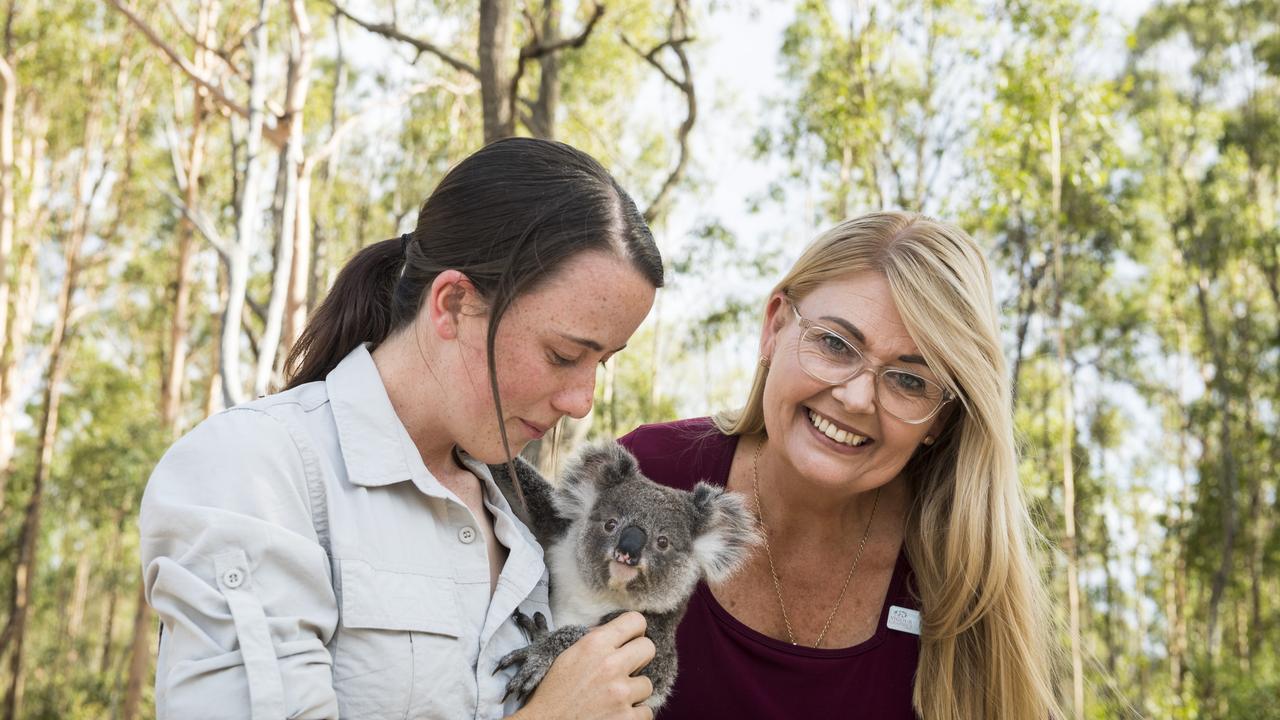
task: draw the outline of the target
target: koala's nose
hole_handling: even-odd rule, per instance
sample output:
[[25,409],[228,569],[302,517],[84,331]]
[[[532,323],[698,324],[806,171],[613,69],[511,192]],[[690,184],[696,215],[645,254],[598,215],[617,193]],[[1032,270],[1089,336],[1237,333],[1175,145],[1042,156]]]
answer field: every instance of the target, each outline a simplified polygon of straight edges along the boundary
[[641,528],[634,526],[627,526],[620,534],[615,553],[615,559],[625,564],[633,566],[639,563],[642,551],[647,541],[647,533]]

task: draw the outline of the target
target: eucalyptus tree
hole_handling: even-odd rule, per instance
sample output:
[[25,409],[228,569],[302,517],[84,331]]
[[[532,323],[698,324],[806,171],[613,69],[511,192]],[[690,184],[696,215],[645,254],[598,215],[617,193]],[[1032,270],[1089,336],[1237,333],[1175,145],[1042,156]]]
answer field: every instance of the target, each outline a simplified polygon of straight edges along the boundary
[[[1210,717],[1244,717],[1270,709],[1253,699],[1275,691],[1275,679],[1251,669],[1275,667],[1274,611],[1266,607],[1265,596],[1275,593],[1275,522],[1263,509],[1263,499],[1276,491],[1275,401],[1280,312],[1275,266],[1278,210],[1276,138],[1280,135],[1280,64],[1274,50],[1280,40],[1280,5],[1272,0],[1252,2],[1175,2],[1158,6],[1145,13],[1134,36],[1133,115],[1144,137],[1143,222],[1139,225],[1159,247],[1161,341],[1168,352],[1186,360],[1203,384],[1202,394],[1182,392],[1172,409],[1184,414],[1186,492],[1168,521],[1175,569],[1186,568],[1187,578],[1171,572],[1173,628],[1201,627],[1206,641],[1197,648],[1181,629],[1170,640],[1175,689]],[[1196,696],[1188,699],[1183,674],[1196,681]]]
[[[102,279],[100,269],[110,253],[110,241],[121,233],[127,208],[114,201],[131,182],[137,165],[131,151],[139,136],[145,105],[138,100],[147,77],[146,68],[136,63],[136,46],[105,33],[92,43],[74,42],[58,47],[58,40],[72,39],[74,29],[48,29],[44,49],[53,54],[63,50],[82,61],[71,64],[68,79],[91,90],[83,114],[56,128],[69,136],[59,137],[59,146],[66,154],[56,187],[67,203],[52,212],[61,257],[47,345],[47,358],[42,367],[31,449],[30,477],[12,570],[7,617],[0,638],[0,657],[8,658],[8,676],[3,708],[5,718],[20,717],[26,676],[25,652],[33,622],[33,593],[41,568],[38,552],[42,543],[46,497],[56,479],[54,472],[59,435],[60,407],[75,341],[81,338],[81,324],[92,311],[91,301]],[[68,17],[102,21],[96,5],[77,3],[60,8]]]
[[783,71],[797,94],[777,99],[786,105],[776,126],[765,128],[760,137],[761,150],[781,153],[793,162],[794,179],[805,183],[807,174],[816,168],[824,196],[823,219],[846,217],[868,209],[896,207],[907,210],[938,212],[952,199],[960,149],[973,138],[979,94],[987,72],[982,40],[991,30],[983,4],[969,0],[860,0],[849,3],[803,0],[797,3],[795,19],[785,30],[782,47]]

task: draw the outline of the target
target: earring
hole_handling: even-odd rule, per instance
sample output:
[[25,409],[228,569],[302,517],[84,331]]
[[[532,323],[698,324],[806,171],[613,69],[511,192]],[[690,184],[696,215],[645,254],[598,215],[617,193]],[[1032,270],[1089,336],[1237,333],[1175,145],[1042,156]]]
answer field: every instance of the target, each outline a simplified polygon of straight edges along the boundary
[[935,443],[935,438],[931,435],[926,435],[923,440],[923,444],[927,446],[931,446]]
[[769,356],[761,355],[759,361],[759,365],[764,368],[768,368],[770,365],[770,361]]

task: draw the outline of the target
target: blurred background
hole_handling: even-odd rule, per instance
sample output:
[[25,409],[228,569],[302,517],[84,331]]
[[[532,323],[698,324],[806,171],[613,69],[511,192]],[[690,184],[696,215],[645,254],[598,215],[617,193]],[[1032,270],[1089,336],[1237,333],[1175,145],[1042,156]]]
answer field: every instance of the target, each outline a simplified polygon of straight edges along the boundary
[[1035,0],[0,0],[0,718],[134,718],[151,716],[156,620],[141,601],[135,513],[149,471],[168,444],[212,412],[279,387],[282,359],[344,260],[361,246],[411,230],[420,204],[447,168],[489,140],[512,134],[557,138],[587,150],[612,170],[649,218],[668,264],[669,285],[628,349],[600,371],[593,414],[562,433],[554,458],[586,438],[619,436],[636,425],[735,406],[748,389],[764,295],[808,240],[841,218],[884,207],[923,211],[963,225],[986,248],[998,278],[1023,456],[1022,480],[1045,538],[1065,660],[1058,684],[1073,718],[1280,718],[1280,439],[1280,0]]

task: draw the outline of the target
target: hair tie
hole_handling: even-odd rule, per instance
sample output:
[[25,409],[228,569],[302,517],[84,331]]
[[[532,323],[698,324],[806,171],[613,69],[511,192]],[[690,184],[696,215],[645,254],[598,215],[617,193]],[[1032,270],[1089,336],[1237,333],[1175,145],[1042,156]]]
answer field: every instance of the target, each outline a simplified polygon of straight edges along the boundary
[[401,256],[407,257],[407,251],[408,245],[411,240],[411,233],[404,233],[400,238],[400,246]]

